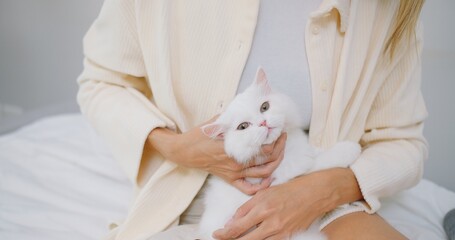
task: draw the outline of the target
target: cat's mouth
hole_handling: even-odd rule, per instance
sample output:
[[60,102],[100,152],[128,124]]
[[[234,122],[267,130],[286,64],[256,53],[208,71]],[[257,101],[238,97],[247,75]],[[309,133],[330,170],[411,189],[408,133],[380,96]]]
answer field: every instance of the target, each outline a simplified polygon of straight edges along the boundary
[[267,132],[265,138],[265,140],[264,144],[268,144],[273,142],[280,136],[277,133],[278,128],[276,127],[271,127],[267,126]]
[[267,128],[267,138],[268,136],[273,130],[274,129],[276,128],[274,127],[266,126],[262,126],[266,128]]

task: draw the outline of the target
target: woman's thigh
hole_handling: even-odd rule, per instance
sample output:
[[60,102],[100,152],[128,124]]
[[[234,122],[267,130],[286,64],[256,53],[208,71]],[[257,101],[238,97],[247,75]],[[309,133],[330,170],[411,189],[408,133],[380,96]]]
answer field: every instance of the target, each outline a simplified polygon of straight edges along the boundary
[[323,231],[330,239],[343,240],[363,240],[367,239],[376,240],[396,240],[407,239],[406,237],[396,230],[381,217],[376,214],[368,214],[364,212],[357,212],[348,214],[335,220],[324,228]]

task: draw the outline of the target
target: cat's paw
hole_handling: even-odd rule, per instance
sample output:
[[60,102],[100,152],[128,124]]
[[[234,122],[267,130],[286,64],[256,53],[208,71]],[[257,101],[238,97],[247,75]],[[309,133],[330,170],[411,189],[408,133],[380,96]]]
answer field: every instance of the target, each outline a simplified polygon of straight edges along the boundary
[[337,153],[337,163],[338,167],[347,167],[349,166],[360,156],[361,152],[361,146],[357,143],[350,141],[344,141],[337,143],[332,149],[333,151]]

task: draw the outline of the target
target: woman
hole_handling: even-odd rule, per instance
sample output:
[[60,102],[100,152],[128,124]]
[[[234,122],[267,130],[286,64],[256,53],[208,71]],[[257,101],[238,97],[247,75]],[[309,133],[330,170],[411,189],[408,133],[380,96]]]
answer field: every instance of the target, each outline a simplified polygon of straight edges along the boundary
[[[427,145],[422,135],[423,121],[427,115],[420,90],[420,70],[421,32],[416,23],[423,1],[384,1],[336,0],[275,2],[266,0],[230,1],[158,1],[106,0],[99,16],[84,39],[85,69],[79,79],[80,88],[78,98],[82,111],[105,139],[137,188],[138,194],[124,223],[111,231],[108,239],[133,239],[149,237],[153,239],[197,239],[193,228],[184,226],[174,227],[180,223],[191,223],[191,216],[200,214],[199,201],[208,173],[219,176],[245,193],[256,194],[236,212],[233,220],[213,235],[220,239],[237,238],[253,225],[260,227],[238,239],[283,239],[298,230],[305,229],[316,217],[325,216],[320,228],[332,239],[406,239],[375,213],[380,207],[380,198],[415,185],[421,178],[423,161],[427,154]],[[309,130],[310,144],[326,149],[338,141],[347,140],[360,142],[363,148],[361,156],[349,169],[332,169],[303,176],[282,185],[268,188],[270,180],[254,186],[242,181],[244,177],[268,177],[280,162],[285,142],[284,135],[275,143],[263,148],[270,156],[267,165],[244,168],[225,156],[221,143],[212,141],[203,135],[198,127],[221,111],[249,79],[248,74],[258,63],[262,63],[268,73],[279,75],[289,73],[289,77],[275,78],[285,81],[275,83],[302,104]],[[261,54],[276,48],[285,56]],[[341,209],[335,207],[352,202],[350,207]],[[272,19],[277,16],[284,20],[284,25]],[[282,32],[291,27],[297,28],[288,32],[290,37]],[[277,24],[271,31],[266,23]]]

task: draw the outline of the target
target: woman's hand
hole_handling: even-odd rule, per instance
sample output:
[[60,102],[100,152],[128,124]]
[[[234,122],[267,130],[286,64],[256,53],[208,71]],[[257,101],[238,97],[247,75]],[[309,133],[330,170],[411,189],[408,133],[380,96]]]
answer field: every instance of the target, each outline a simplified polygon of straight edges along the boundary
[[[246,166],[238,163],[225,153],[223,141],[211,139],[204,134],[198,126],[189,131],[182,134],[178,134],[166,129],[161,128],[153,130],[150,134],[148,139],[150,144],[164,156],[168,160],[182,166],[204,170],[221,178],[243,192],[250,195],[255,193],[260,190],[269,187],[271,183],[270,175],[276,169],[283,158],[286,134],[282,134],[274,143],[262,146],[262,151],[269,156],[265,163],[256,166],[253,160]],[[260,184],[252,184],[245,180],[246,177],[259,178],[265,178]]]
[[[213,235],[216,239],[221,239],[221,240],[237,238],[243,240],[261,240],[259,239],[277,240],[286,239],[294,233],[308,228],[314,220],[329,211],[342,204],[358,200],[362,198],[357,182],[351,170],[349,169],[336,168],[313,173],[294,179],[286,183],[268,188],[260,191],[247,202],[239,208],[232,219],[228,222],[224,228],[216,231]],[[245,235],[245,233],[254,226],[258,227]]]

